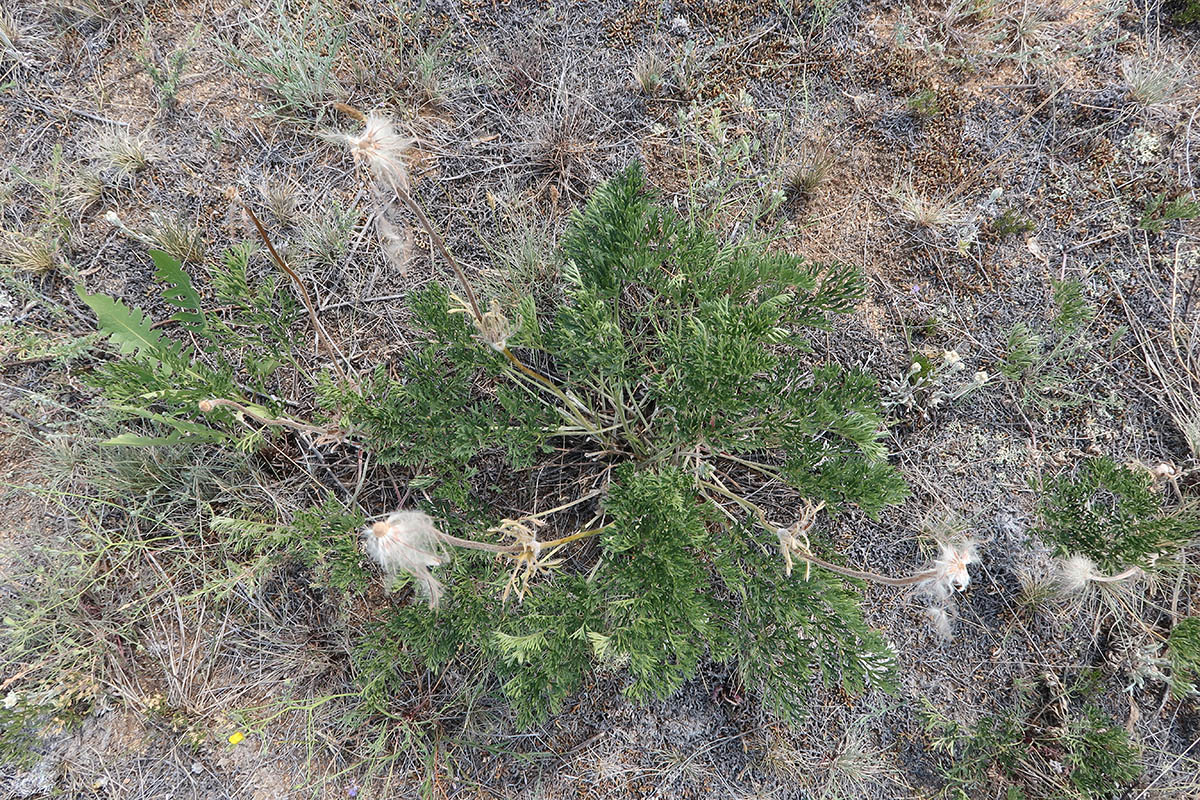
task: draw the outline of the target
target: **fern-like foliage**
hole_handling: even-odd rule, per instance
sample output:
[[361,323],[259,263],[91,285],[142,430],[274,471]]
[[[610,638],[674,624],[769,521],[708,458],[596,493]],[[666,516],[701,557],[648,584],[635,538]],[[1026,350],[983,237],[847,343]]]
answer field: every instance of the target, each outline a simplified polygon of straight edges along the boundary
[[1076,280],[1051,280],[1053,300],[1057,311],[1054,321],[1055,327],[1066,334],[1074,333],[1095,316],[1095,310],[1085,299],[1082,285]]
[[1174,626],[1168,638],[1167,653],[1171,667],[1170,684],[1170,692],[1177,697],[1200,694],[1200,616],[1193,616],[1182,620]]
[[[417,319],[435,338],[415,348],[401,363],[402,382],[392,379],[382,365],[365,378],[362,391],[351,391],[333,384],[323,385],[326,408],[347,408],[349,422],[373,448],[382,463],[394,463],[418,469],[439,481],[434,493],[466,506],[469,480],[474,474],[472,458],[483,451],[502,451],[513,468],[527,468],[546,447],[546,434],[556,426],[556,416],[509,382],[498,381],[503,366],[493,353],[475,341],[462,315],[448,313],[449,294],[441,287],[431,286],[416,294],[412,304]],[[491,390],[483,393],[478,387],[481,382],[489,385]]]
[[[1078,686],[1063,688],[1048,687],[1055,702],[1049,704],[1031,684],[1020,687],[1009,710],[984,718],[969,728],[939,714],[929,702],[925,710],[925,727],[934,750],[942,754],[942,775],[955,797],[971,797],[983,791],[988,796],[1042,800],[1113,800],[1125,796],[1141,772],[1139,749],[1130,742],[1128,732],[1096,707],[1082,702],[1084,694]],[[1067,719],[1057,718],[1050,710],[1066,710]]]
[[363,586],[367,577],[357,544],[357,534],[364,522],[360,515],[347,512],[342,505],[330,497],[322,504],[300,512],[293,521],[288,538],[293,547],[293,554],[309,569],[320,582],[342,590]]
[[1191,220],[1200,216],[1200,204],[1190,200],[1185,196],[1180,196],[1168,201],[1166,193],[1159,193],[1149,200],[1138,223],[1139,228],[1154,233],[1160,233],[1172,222],[1180,220]]
[[875,513],[907,492],[879,441],[885,427],[875,384],[866,374],[842,368],[814,352],[805,332],[826,325],[828,314],[848,311],[862,292],[857,274],[849,267],[817,265],[751,241],[730,243],[659,202],[635,166],[603,186],[572,220],[560,249],[568,302],[540,318],[531,301],[516,308],[508,345],[542,377],[514,368],[511,359],[484,345],[469,317],[436,285],[415,296],[412,309],[429,338],[393,369],[375,371],[360,394],[328,385],[327,405],[347,409],[346,420],[382,462],[411,466],[445,511],[479,535],[492,511],[479,507],[472,480],[481,457],[502,455],[512,471],[543,465],[550,450],[574,449],[592,464],[604,494],[588,506],[600,535],[561,552],[565,561],[551,574],[536,577],[521,603],[501,601],[511,577],[498,561],[465,554],[442,574],[450,600],[436,611],[402,605],[388,626],[414,664],[436,667],[463,657],[492,669],[523,722],[531,722],[557,709],[598,665],[623,669],[631,698],[668,697],[708,659],[732,662],[746,684],[782,715],[799,714],[806,685],[816,677],[854,691],[888,684],[892,652],[863,622],[855,591],[841,578],[786,576],[773,535],[748,508],[724,494],[731,481],[742,488],[779,480],[801,498]]
[[[803,715],[809,685],[815,677],[827,686],[840,685],[850,693],[860,693],[870,686],[892,691],[895,655],[883,638],[864,623],[859,612],[857,592],[841,580],[815,572],[801,581],[780,571],[774,553],[763,549],[752,526],[737,526],[728,531],[729,540],[718,566],[722,596],[730,599],[722,607],[736,609],[713,652],[736,666],[744,685],[759,696],[768,709],[785,718],[796,719]],[[780,673],[789,675],[788,680],[779,680]]]
[[[486,545],[506,544],[490,531],[517,531],[506,492],[522,492],[569,459],[587,493],[567,503],[577,520],[512,560],[466,550],[438,570],[446,598],[436,610],[401,601],[355,653],[365,692],[377,702],[397,678],[397,665],[491,676],[526,724],[557,710],[596,668],[621,669],[631,698],[667,697],[710,660],[730,663],[746,685],[782,715],[799,714],[806,685],[817,678],[853,691],[890,684],[891,652],[864,624],[853,586],[828,574],[786,576],[776,527],[797,519],[795,505],[822,500],[834,514],[854,507],[872,515],[907,492],[881,444],[885,421],[873,380],[817,353],[806,335],[861,296],[859,276],[847,266],[814,264],[752,240],[729,242],[660,202],[634,166],[606,184],[572,220],[561,247],[567,301],[541,317],[530,299],[504,315],[490,310],[491,335],[457,298],[435,284],[414,295],[411,307],[427,337],[396,364],[382,364],[353,384],[320,373],[312,381],[325,411],[379,463],[407,470],[410,490],[424,492],[442,528]],[[145,315],[109,298],[81,293],[121,356],[96,367],[93,378],[126,414],[167,429],[163,441],[222,440],[224,428],[207,431],[195,418],[197,401],[212,397],[233,399],[263,418],[283,413],[266,405],[278,366],[293,363],[290,325],[298,312],[276,278],[253,280],[250,248],[230,249],[211,287],[231,314],[205,314],[197,291],[179,264],[160,253],[153,256],[177,325],[200,347],[186,345],[153,328]],[[223,520],[226,536],[262,535],[259,553],[287,551],[323,583],[346,591],[367,582],[354,532],[364,520],[332,502],[299,515],[286,530]],[[746,498],[767,487],[783,501],[765,509]],[[120,443],[153,444],[132,431]],[[554,530],[558,518],[524,520]]]
[[1083,396],[1068,389],[1082,370],[1080,357],[1088,352],[1089,345],[1085,337],[1086,324],[1095,316],[1095,311],[1086,300],[1080,282],[1072,280],[1052,280],[1051,285],[1055,314],[1052,323],[1053,333],[1041,334],[1022,321],[1013,325],[1007,337],[1005,357],[999,366],[1000,372],[1015,383],[1019,389],[1022,404],[1045,409],[1078,405]]
[[633,681],[628,690],[633,697],[666,697],[697,669],[721,619],[703,557],[716,548],[704,520],[708,510],[698,503],[686,475],[677,469],[637,470],[628,464],[620,470],[605,505],[613,521],[612,533],[603,537],[606,564],[597,586],[607,601],[604,647],[606,654],[626,662]]
[[1122,466],[1107,458],[1095,458],[1082,462],[1074,476],[1062,476],[1045,482],[1040,503],[1042,525],[1038,533],[1054,545],[1059,555],[1084,554],[1104,570],[1115,572],[1131,566],[1150,567],[1159,557],[1173,555],[1183,545],[1200,535],[1200,515],[1192,508],[1164,509],[1162,495],[1154,490],[1149,472]]

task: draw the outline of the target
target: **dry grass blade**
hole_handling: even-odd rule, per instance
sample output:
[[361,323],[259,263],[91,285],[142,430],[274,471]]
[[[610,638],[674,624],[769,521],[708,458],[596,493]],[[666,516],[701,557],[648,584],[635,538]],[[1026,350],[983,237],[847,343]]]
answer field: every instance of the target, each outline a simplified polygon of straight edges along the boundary
[[1156,294],[1166,315],[1167,325],[1165,331],[1151,332],[1142,318],[1133,311],[1119,287],[1117,291],[1131,328],[1137,338],[1147,370],[1159,384],[1161,391],[1148,395],[1167,411],[1187,442],[1192,458],[1200,461],[1200,315],[1189,322],[1179,308],[1180,251],[1177,244],[1173,266],[1169,301]]

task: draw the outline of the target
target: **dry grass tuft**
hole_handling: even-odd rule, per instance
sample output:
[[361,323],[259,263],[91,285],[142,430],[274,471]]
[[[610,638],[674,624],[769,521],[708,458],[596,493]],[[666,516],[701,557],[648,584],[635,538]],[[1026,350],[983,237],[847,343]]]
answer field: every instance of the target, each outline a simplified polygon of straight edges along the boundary
[[123,126],[112,125],[96,130],[92,147],[94,156],[105,171],[111,171],[122,177],[131,178],[148,167],[160,158],[160,154],[145,131],[135,134]]
[[346,208],[336,201],[324,207],[311,209],[301,223],[301,232],[302,244],[306,254],[305,260],[313,264],[328,268],[336,267],[340,264],[350,244],[351,234],[359,214],[355,208]]
[[889,194],[900,217],[918,228],[939,231],[954,225],[961,221],[963,214],[961,207],[950,198],[934,199],[921,194],[909,183],[893,187]]
[[1126,85],[1130,101],[1143,108],[1151,108],[1179,103],[1185,100],[1188,94],[1187,82],[1179,66],[1166,60],[1127,59],[1121,62],[1120,71]]
[[4,262],[14,270],[35,275],[45,275],[63,265],[60,239],[43,232],[32,236],[14,232],[0,232],[0,245]]
[[83,166],[71,173],[66,183],[65,201],[68,207],[81,214],[89,209],[100,201],[110,186],[100,171],[88,166]]
[[598,177],[595,162],[596,147],[594,136],[595,125],[588,104],[582,96],[566,91],[561,83],[549,107],[533,128],[533,136],[527,146],[529,156],[538,172],[545,176],[546,181],[557,185],[560,189],[568,192],[591,184]]
[[787,173],[787,197],[801,200],[806,199],[821,185],[826,181],[835,163],[835,159],[829,149],[821,144],[804,150],[797,162]]
[[635,85],[642,94],[651,97],[657,95],[662,89],[665,83],[666,64],[658,54],[651,52],[640,56],[632,68],[632,73]]
[[[1168,413],[1188,445],[1192,457],[1200,462],[1200,309],[1196,308],[1194,294],[1189,297],[1181,292],[1180,279],[1187,273],[1181,273],[1182,250],[1176,248],[1168,297],[1155,293],[1166,322],[1164,328],[1153,330],[1141,315],[1134,312],[1122,293],[1121,300],[1131,327],[1136,334],[1147,370],[1159,387],[1148,395]],[[1193,250],[1188,255],[1191,275],[1200,264],[1200,251]]]
[[31,43],[29,33],[9,8],[0,8],[0,63],[9,60],[24,64],[28,57],[28,49]]
[[267,211],[273,220],[282,228],[289,228],[295,225],[298,219],[299,209],[299,186],[294,179],[288,177],[279,179],[265,178],[260,182],[257,188]]
[[158,248],[182,263],[202,261],[206,248],[203,233],[197,225],[178,218],[155,213],[151,215],[151,224],[149,236]]

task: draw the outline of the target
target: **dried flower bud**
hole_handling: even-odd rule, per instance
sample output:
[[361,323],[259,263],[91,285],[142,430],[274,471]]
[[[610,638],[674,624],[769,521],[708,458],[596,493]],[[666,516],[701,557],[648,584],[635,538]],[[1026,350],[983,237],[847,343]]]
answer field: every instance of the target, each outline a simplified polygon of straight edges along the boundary
[[364,532],[367,552],[385,572],[389,585],[399,573],[406,573],[414,579],[420,591],[428,600],[430,608],[436,608],[443,590],[442,586],[432,574],[430,568],[445,564],[448,560],[440,535],[430,517],[422,512],[403,511],[392,514],[385,519],[368,526]]
[[149,237],[144,234],[134,230],[125,223],[115,211],[111,210],[105,213],[104,218],[106,222],[114,227],[123,235],[135,241],[156,247],[156,243]]
[[209,399],[198,401],[198,408],[203,413],[211,413],[215,408],[215,403]]
[[[808,533],[814,528],[817,514],[826,506],[823,500],[815,504],[805,498],[803,507],[800,511],[796,522],[790,527],[776,527],[776,532],[780,553],[785,558],[786,573],[789,577],[792,573],[793,563],[792,554],[796,553],[802,557],[810,552],[810,547]],[[805,579],[809,576],[810,563],[806,561]]]
[[561,564],[563,560],[543,557],[542,552],[543,543],[537,539],[537,529],[546,525],[543,521],[535,517],[525,517],[519,520],[503,519],[499,525],[489,529],[491,532],[513,537],[520,550],[510,556],[514,562],[514,567],[501,598],[502,603],[506,603],[511,592],[515,587],[519,603],[523,600],[532,579],[538,574],[549,570]]
[[975,372],[972,378],[973,383],[978,386],[981,386],[987,383],[991,379],[989,373],[983,370]]
[[507,318],[501,311],[498,303],[494,298],[489,305],[489,310],[485,312],[477,325],[480,339],[499,352],[503,352],[507,347],[507,342],[514,332],[512,326]]

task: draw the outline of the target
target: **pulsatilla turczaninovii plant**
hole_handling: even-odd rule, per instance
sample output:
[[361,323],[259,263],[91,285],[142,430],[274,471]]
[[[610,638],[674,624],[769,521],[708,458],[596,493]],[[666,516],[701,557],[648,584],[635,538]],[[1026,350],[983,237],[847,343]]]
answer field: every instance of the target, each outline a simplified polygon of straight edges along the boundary
[[[514,308],[480,305],[469,280],[408,190],[401,139],[386,120],[361,115],[365,134],[347,140],[384,204],[401,200],[459,279],[454,293],[433,282],[411,299],[416,320],[429,334],[398,363],[355,372],[321,323],[302,281],[258,230],[281,272],[294,283],[331,370],[313,378],[328,418],[306,423],[273,398],[271,376],[232,356],[253,331],[265,350],[290,359],[291,336],[278,320],[301,316],[294,301],[283,318],[271,311],[288,298],[272,280],[256,291],[246,280],[247,249],[230,251],[216,289],[239,303],[238,331],[200,309],[199,296],[179,264],[160,252],[154,256],[177,320],[202,346],[185,348],[150,327],[148,318],[112,299],[80,292],[123,357],[96,370],[95,380],[124,411],[167,429],[166,437],[120,436],[114,445],[187,444],[254,449],[271,430],[307,439],[312,446],[354,446],[379,463],[406,467],[410,489],[428,497],[426,507],[378,515],[362,533],[390,583],[411,581],[426,603],[395,603],[364,646],[388,652],[360,654],[362,664],[386,665],[365,684],[380,694],[407,669],[462,663],[461,675],[496,675],[524,723],[554,711],[596,669],[625,671],[631,697],[663,697],[694,675],[705,660],[728,663],[769,708],[788,717],[797,712],[813,676],[853,691],[888,683],[894,654],[865,624],[850,579],[876,581],[940,601],[968,585],[975,552],[969,543],[943,542],[938,556],[926,569],[899,579],[838,565],[817,554],[816,515],[855,507],[870,515],[905,496],[905,483],[885,459],[883,412],[871,377],[835,365],[805,336],[851,308],[862,286],[850,267],[816,265],[754,241],[730,242],[658,201],[635,165],[604,185],[570,223],[560,247],[566,298],[558,309],[538,310],[529,296]],[[326,523],[296,519],[293,536],[305,562],[330,563],[335,587],[349,590],[363,573],[359,555],[342,534],[359,517],[331,512]]]
[[[460,556],[438,570],[436,589],[422,570],[417,583],[436,611],[415,604],[398,608],[389,627],[426,664],[437,665],[468,649],[488,657],[521,715],[528,720],[555,708],[599,664],[626,668],[632,697],[665,696],[693,675],[704,658],[735,662],[743,681],[778,712],[794,711],[812,674],[857,690],[871,681],[886,683],[891,651],[862,621],[855,593],[829,569],[857,579],[881,577],[838,567],[814,555],[808,536],[818,510],[856,506],[872,515],[907,491],[878,441],[885,427],[873,379],[828,362],[805,338],[805,330],[824,326],[828,314],[849,311],[860,290],[857,273],[844,266],[819,266],[753,242],[729,243],[657,201],[634,166],[603,186],[570,224],[561,248],[568,300],[550,313],[539,313],[528,298],[515,309],[483,311],[456,263],[464,298],[433,285],[416,296],[412,307],[432,337],[388,377],[381,368],[363,389],[328,398],[346,411],[340,426],[356,431],[381,460],[414,467],[437,499],[442,519],[475,520],[469,539],[439,534]],[[488,453],[507,455],[511,486],[540,480],[570,460],[576,496],[555,509],[514,519],[490,520],[468,478]],[[912,585],[945,579],[960,589],[967,579],[965,553],[950,576],[944,566],[886,583]],[[365,532],[383,542],[405,542],[407,528],[396,517]],[[427,548],[418,563],[440,565],[442,556]],[[792,575],[793,555],[808,565],[804,575]]]

